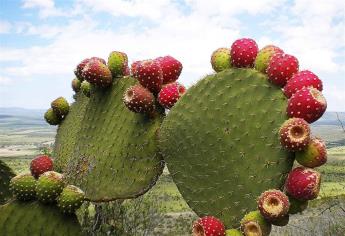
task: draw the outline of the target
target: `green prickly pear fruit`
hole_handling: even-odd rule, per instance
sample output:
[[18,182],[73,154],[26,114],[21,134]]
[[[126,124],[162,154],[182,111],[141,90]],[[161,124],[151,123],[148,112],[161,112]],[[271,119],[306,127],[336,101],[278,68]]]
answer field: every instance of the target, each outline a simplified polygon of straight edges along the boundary
[[62,119],[62,117],[57,114],[56,113],[52,108],[49,108],[44,115],[44,117],[47,123],[51,125],[57,125],[61,123]]
[[246,236],[265,236],[270,234],[271,230],[271,224],[265,220],[263,216],[261,215],[259,211],[252,211],[245,215],[241,221],[241,229],[242,233]]
[[73,185],[67,185],[63,190],[57,200],[57,204],[60,209],[63,213],[71,214],[75,212],[82,204],[83,203],[85,194],[84,193],[81,189]]
[[236,229],[228,229],[230,230],[226,230],[226,236],[242,236],[243,235],[240,230]]
[[38,180],[37,183],[36,189],[37,195],[38,200],[44,203],[51,203],[55,202],[57,198],[60,194],[62,191],[64,187],[63,175],[54,171],[48,171],[41,175]]
[[112,51],[114,52],[111,52],[108,58],[108,66],[114,78],[117,77],[125,75],[126,71],[126,69],[128,66],[128,58],[126,54],[126,53],[116,51]]
[[211,64],[213,69],[217,72],[219,72],[229,68],[231,68],[231,60],[230,49],[228,48],[219,48],[212,53],[211,60]]
[[62,97],[60,97],[56,99],[51,103],[51,107],[56,114],[63,117],[67,115],[69,111],[69,105],[68,101],[64,98]]
[[270,60],[273,55],[277,53],[284,53],[282,52],[284,51],[277,47],[272,45],[268,45],[261,49],[258,53],[254,63],[255,69],[263,73],[266,73],[266,70],[268,66]]
[[11,190],[16,198],[21,201],[28,201],[32,200],[36,198],[36,180],[31,174],[27,173],[25,174],[21,174],[16,176],[12,178],[10,182],[10,186]]
[[81,90],[83,94],[87,97],[90,97],[91,86],[89,82],[85,81],[84,80],[81,84]]
[[81,83],[82,82],[78,79],[76,78],[72,80],[72,88],[75,93],[76,91],[76,93],[80,91]]

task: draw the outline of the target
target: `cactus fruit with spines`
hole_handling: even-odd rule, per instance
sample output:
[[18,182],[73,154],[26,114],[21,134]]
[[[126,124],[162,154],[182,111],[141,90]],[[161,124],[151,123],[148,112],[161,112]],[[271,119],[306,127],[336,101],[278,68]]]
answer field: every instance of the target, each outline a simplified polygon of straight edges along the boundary
[[19,174],[11,179],[10,186],[12,192],[16,199],[20,200],[21,201],[28,201],[32,200],[36,198],[36,186],[37,182],[35,178],[30,174]]
[[51,158],[49,156],[45,155],[41,155],[37,156],[31,161],[30,166],[30,170],[32,175],[36,178],[37,178],[42,174],[53,169],[53,162]]
[[[55,143],[53,151],[53,156],[55,157],[54,162],[54,170],[58,172],[64,172],[67,164],[70,158],[73,158],[73,154],[79,133],[81,128],[84,115],[89,99],[81,91],[76,94],[76,101],[71,105],[69,113],[59,126],[57,132],[55,139]],[[87,81],[83,81],[83,83],[88,83]]]
[[316,75],[312,72],[308,70],[303,70],[293,75],[288,81],[286,85],[284,86],[283,90],[285,95],[289,98],[295,93],[299,90],[309,87],[313,87],[321,91],[323,90],[323,86],[322,82],[317,75]]
[[287,104],[287,99],[279,88],[269,83],[265,75],[252,69],[229,69],[203,79],[189,89],[180,99],[170,111],[163,123],[159,133],[161,150],[174,181],[190,207],[200,216],[211,215],[221,219],[227,227],[237,226],[244,214],[257,208],[255,200],[263,191],[273,188],[279,189],[284,183],[285,177],[290,170],[294,159],[292,154],[282,148],[278,138],[278,131],[280,126],[287,118],[285,112]]
[[296,152],[296,161],[300,164],[306,167],[313,168],[318,167],[326,163],[327,161],[327,152],[325,142],[323,141],[319,138],[312,138],[307,147],[304,151]]
[[45,112],[44,117],[44,118],[48,124],[53,125],[57,125],[61,123],[62,119],[62,117],[55,113],[53,109],[51,108],[50,108]]
[[10,183],[11,179],[15,176],[15,174],[11,168],[5,163],[1,160],[0,161],[0,204],[2,204],[9,200],[12,196],[12,193],[10,189]]
[[70,214],[74,213],[82,204],[83,203],[85,194],[84,193],[81,189],[75,186],[71,185],[67,185],[62,191],[60,195],[57,200],[57,204],[60,209],[63,213]]
[[163,80],[163,85],[166,84],[174,82],[178,79],[181,73],[183,68],[182,63],[173,57],[169,55],[161,57],[159,57],[154,60],[159,63],[162,70]]
[[63,189],[65,185],[62,174],[58,173],[54,171],[49,171],[44,173],[39,177],[39,178],[37,182],[36,189],[37,198],[40,202],[45,203],[47,204],[56,202],[57,197],[59,196]]
[[219,48],[213,52],[211,56],[211,64],[214,71],[218,72],[231,68],[231,60],[230,49],[228,48]]
[[126,53],[121,52],[117,51],[112,51],[114,52],[111,52],[108,58],[108,66],[112,74],[113,78],[120,77],[124,76],[126,73],[126,69],[128,66],[128,58],[126,54]]
[[109,87],[112,83],[113,78],[111,72],[107,66],[100,61],[98,60],[90,60],[84,67],[82,71],[82,76],[85,80],[94,85],[103,88]]
[[67,215],[63,214],[55,205],[44,205],[36,201],[30,202],[11,201],[0,207],[0,235],[13,236],[43,235],[46,236],[80,236],[85,235],[82,231],[82,229],[75,214]]
[[94,87],[82,121],[82,126],[78,133],[78,136],[74,150],[73,157],[69,160],[65,174],[66,179],[68,183],[80,187],[85,193],[86,200],[97,201],[108,201],[118,199],[133,198],[144,193],[153,186],[162,171],[163,163],[161,156],[159,152],[156,138],[156,134],[164,115],[162,110],[158,111],[156,117],[150,117],[132,112],[127,109],[122,101],[124,92],[131,86],[137,84],[136,80],[130,77],[125,77],[114,80],[112,86],[105,91],[100,88]]
[[273,45],[268,45],[266,46],[260,50],[259,51],[256,57],[254,64],[255,69],[263,73],[266,73],[266,70],[268,66],[270,60],[273,55],[277,53],[283,53],[283,50]]
[[283,147],[290,151],[301,151],[305,149],[309,143],[310,141],[310,133],[311,133],[309,125],[304,119],[298,118],[290,118],[283,123],[279,130],[280,142]]
[[295,93],[289,98],[287,112],[288,116],[291,117],[302,118],[308,122],[308,123],[312,123],[319,119],[324,113],[326,111],[327,105],[326,100],[322,94],[318,89],[311,87],[306,87],[308,88],[303,88]]
[[64,98],[63,97],[59,97],[51,102],[51,107],[56,114],[61,117],[63,117],[67,115],[69,111],[69,105],[68,101]]
[[299,68],[299,63],[296,57],[293,56],[288,54],[282,53],[275,53],[270,59],[266,72],[271,83],[272,83],[283,88],[288,81],[294,74],[298,72]]
[[272,228],[270,223],[266,221],[264,217],[261,215],[259,211],[252,211],[245,215],[241,221],[241,229],[242,233],[246,236],[268,236],[270,233]]

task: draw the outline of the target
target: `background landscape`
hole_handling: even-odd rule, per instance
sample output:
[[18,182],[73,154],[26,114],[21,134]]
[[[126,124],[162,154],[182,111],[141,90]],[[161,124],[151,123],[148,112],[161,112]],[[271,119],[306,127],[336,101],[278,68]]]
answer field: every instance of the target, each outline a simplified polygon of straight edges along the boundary
[[[134,200],[127,200],[123,202],[115,202],[108,204],[86,204],[78,213],[79,218],[86,230],[103,235],[107,233],[111,235],[120,235],[125,232],[129,235],[190,235],[191,221],[196,217],[182,198],[171,178],[167,169],[165,169],[157,184],[147,194]],[[318,121],[312,125],[313,135],[320,137],[327,142],[328,152],[328,164],[317,169],[322,173],[322,184],[319,198],[311,202],[308,209],[302,214],[291,216],[289,225],[285,227],[274,227],[272,235],[343,235],[345,228],[345,112],[328,112]],[[31,158],[41,153],[50,153],[56,132],[56,127],[48,125],[43,118],[44,110],[16,108],[0,108],[0,160],[4,161],[18,173],[27,171]]]

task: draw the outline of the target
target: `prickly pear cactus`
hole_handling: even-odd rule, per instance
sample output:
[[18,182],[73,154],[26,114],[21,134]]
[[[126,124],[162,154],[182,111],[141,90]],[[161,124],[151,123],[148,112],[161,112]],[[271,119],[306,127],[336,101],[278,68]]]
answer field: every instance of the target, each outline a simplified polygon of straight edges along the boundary
[[142,114],[137,114],[130,111],[123,105],[122,96],[127,88],[136,83],[135,79],[128,77],[116,78],[110,89],[99,89],[94,86],[84,117],[73,156],[70,160],[65,175],[68,183],[78,186],[85,192],[86,199],[93,201],[108,201],[117,199],[132,198],[145,193],[155,182],[162,171],[163,163],[157,145],[156,131],[160,126],[163,116],[162,114],[157,114],[156,117],[149,117]]
[[67,164],[70,158],[73,157],[74,148],[79,134],[79,131],[82,125],[82,121],[88,102],[89,98],[88,98],[80,92],[76,94],[76,101],[72,105],[68,114],[61,124],[59,126],[55,140],[55,144],[53,154],[54,158],[55,156],[54,163],[54,170],[60,172],[64,172]]
[[0,206],[0,235],[12,235],[19,236],[38,235],[61,236],[76,236],[83,235],[81,227],[75,215],[66,215],[59,211],[57,207],[53,205],[43,205],[38,202],[28,202],[30,203],[16,201],[12,201],[4,205]]
[[11,168],[7,166],[4,162],[0,160],[0,204],[2,204],[4,203],[12,197],[12,194],[9,188],[10,181],[15,175]]
[[263,191],[273,188],[280,188],[292,166],[294,157],[282,148],[279,142],[277,133],[282,123],[287,119],[286,112],[287,100],[279,88],[269,83],[266,76],[252,69],[229,69],[219,73],[208,76],[189,89],[185,95],[176,103],[164,121],[159,133],[161,149],[169,170],[180,192],[189,205],[199,216],[212,215],[222,220],[227,227],[238,227],[240,220],[247,212],[257,209],[256,199]]

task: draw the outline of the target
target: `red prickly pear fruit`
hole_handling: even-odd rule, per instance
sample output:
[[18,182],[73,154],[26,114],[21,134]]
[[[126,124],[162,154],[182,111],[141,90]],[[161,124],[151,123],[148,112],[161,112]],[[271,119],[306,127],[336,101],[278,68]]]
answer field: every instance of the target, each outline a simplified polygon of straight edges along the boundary
[[193,223],[193,236],[225,236],[225,229],[224,225],[220,220],[215,217],[211,216],[206,216],[199,219]]
[[288,81],[286,85],[284,86],[283,91],[287,98],[289,98],[295,93],[299,90],[309,87],[313,87],[321,91],[323,90],[323,85],[321,80],[312,72],[308,70],[303,70],[293,75]]
[[163,76],[163,84],[166,84],[174,82],[178,79],[181,73],[183,68],[182,63],[173,57],[168,55],[169,56],[159,57],[155,59],[160,65],[162,70]]
[[310,133],[311,133],[309,125],[304,119],[300,118],[291,118],[289,119],[283,123],[279,131],[280,141],[281,145],[286,149],[290,151],[300,151],[305,149],[309,143],[310,139]]
[[297,58],[291,55],[282,53],[275,53],[277,54],[273,55],[269,62],[269,64],[266,71],[270,82],[278,86],[283,87],[293,75],[293,74],[297,73],[299,68],[299,64]]
[[42,174],[53,169],[53,162],[51,158],[49,156],[45,155],[39,155],[32,160],[30,164],[30,170],[32,175],[36,178],[37,178]]
[[75,74],[78,79],[82,82],[84,79],[83,74],[82,76],[82,72],[86,64],[91,60],[98,60],[105,65],[106,65],[106,63],[104,59],[97,57],[93,57],[91,58],[87,58],[81,61],[77,66],[74,71]]
[[127,89],[124,94],[123,101],[126,107],[130,110],[137,113],[145,113],[149,114],[153,112],[155,108],[155,99],[153,94],[147,89],[140,85],[134,85]]
[[174,82],[163,86],[163,87],[159,93],[158,96],[158,101],[164,108],[169,109],[173,106],[182,95],[186,92],[186,88],[182,85],[176,82]]
[[309,88],[304,88],[298,91],[288,100],[287,115],[290,117],[304,118],[302,119],[306,120],[309,124],[319,119],[324,113],[327,107],[327,103],[326,100],[320,91],[312,87],[307,87]]
[[283,217],[287,214],[288,214],[290,203],[289,205],[289,200],[287,196],[282,192],[279,190],[274,190],[276,189],[272,190],[269,190],[264,192],[259,196],[258,201],[258,209],[263,217],[269,221],[269,222],[278,220],[279,219]]
[[312,138],[307,147],[307,148],[302,151],[298,152],[296,152],[296,161],[300,164],[306,167],[313,168],[318,167],[326,163],[327,161],[327,152],[325,143],[319,138]]
[[112,83],[112,76],[111,72],[107,66],[98,60],[90,60],[85,66],[82,72],[82,75],[84,79],[90,83],[95,85],[99,87],[107,87],[111,85]]
[[318,196],[320,188],[321,178],[321,177],[320,173],[312,169],[308,168],[301,167],[297,167],[290,172],[286,180],[285,186],[286,190],[287,193],[294,198],[298,199],[299,200],[310,200],[314,199]]
[[231,64],[235,67],[253,67],[255,59],[258,53],[258,47],[256,42],[252,39],[247,38],[243,38],[237,40],[232,44],[230,52],[231,58]]
[[134,77],[136,77],[141,85],[146,88],[148,89],[155,94],[157,94],[160,90],[162,86],[163,82],[163,72],[160,65],[158,61],[154,60],[146,60],[138,63],[135,67],[135,72]]

